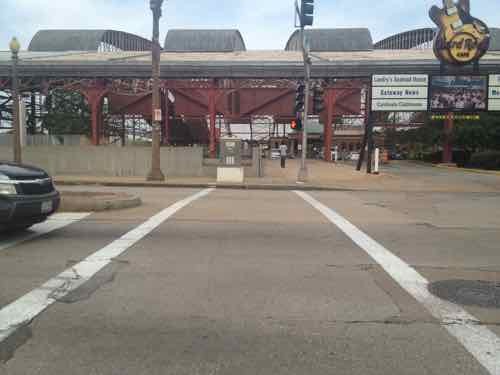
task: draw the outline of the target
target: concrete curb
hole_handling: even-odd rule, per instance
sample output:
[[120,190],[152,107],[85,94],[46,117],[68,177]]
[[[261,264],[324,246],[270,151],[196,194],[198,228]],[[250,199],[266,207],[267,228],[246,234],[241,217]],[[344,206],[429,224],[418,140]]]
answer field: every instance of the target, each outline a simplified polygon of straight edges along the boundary
[[293,184],[228,184],[206,183],[178,183],[126,182],[86,181],[76,181],[72,180],[67,182],[58,180],[57,185],[64,186],[93,185],[111,187],[138,187],[161,188],[187,188],[199,189],[210,188],[238,190],[262,190],[285,191],[299,190],[300,191],[319,191],[342,192],[383,192],[387,193],[394,192],[416,193],[420,192],[427,193],[469,193],[473,194],[482,193],[500,194],[497,190],[485,191],[466,191],[441,188],[435,189],[396,189],[388,187],[377,187],[373,188],[365,187],[327,186],[303,184],[291,185]]
[[369,191],[369,189],[342,187],[335,187],[301,184],[294,185],[284,184],[242,184],[198,183],[168,183],[162,182],[158,183],[150,182],[127,182],[105,181],[60,181],[56,181],[56,185],[63,186],[76,186],[91,185],[111,187],[138,187],[161,188],[209,188],[241,190],[271,190],[284,191],[288,190],[319,191]]
[[117,195],[112,193],[99,197],[99,195],[95,196],[82,197],[80,196],[69,196],[66,194],[70,193],[72,194],[76,192],[61,192],[61,201],[60,212],[98,212],[102,211],[126,209],[140,206],[143,203],[139,196],[123,195]]
[[500,171],[488,170],[475,169],[469,168],[465,168],[455,167],[443,165],[436,164],[432,164],[431,163],[432,167],[437,168],[451,170],[459,172],[475,173],[480,174],[484,174],[500,176]]

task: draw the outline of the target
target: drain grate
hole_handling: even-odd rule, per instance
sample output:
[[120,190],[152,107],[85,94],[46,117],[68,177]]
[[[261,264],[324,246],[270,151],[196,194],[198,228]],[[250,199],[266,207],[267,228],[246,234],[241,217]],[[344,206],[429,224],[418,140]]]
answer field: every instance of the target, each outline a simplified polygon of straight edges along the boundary
[[477,280],[444,280],[431,283],[429,285],[429,291],[433,294],[442,299],[450,301],[457,304],[473,306],[478,306],[488,308],[496,308],[500,309],[500,282],[493,282]]

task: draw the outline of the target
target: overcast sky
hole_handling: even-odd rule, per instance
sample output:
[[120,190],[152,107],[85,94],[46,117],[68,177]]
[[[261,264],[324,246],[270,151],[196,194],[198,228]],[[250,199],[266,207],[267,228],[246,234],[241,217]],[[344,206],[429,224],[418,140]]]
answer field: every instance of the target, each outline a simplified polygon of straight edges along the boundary
[[[0,0],[1,9],[0,18],[0,50],[7,50],[9,41],[13,35],[18,36],[25,50],[34,34],[38,29],[113,29],[126,31],[150,38],[151,15],[149,11],[149,0]],[[242,33],[248,49],[283,49],[293,29],[293,0],[165,0],[163,10],[164,16],[161,21],[161,36],[162,42],[169,28],[238,28]],[[375,41],[404,30],[433,25],[427,15],[429,7],[434,4],[440,4],[441,0],[316,0],[316,11],[314,27],[323,28],[346,27],[368,27]],[[500,25],[499,0],[472,0],[472,15],[483,20],[492,27]]]

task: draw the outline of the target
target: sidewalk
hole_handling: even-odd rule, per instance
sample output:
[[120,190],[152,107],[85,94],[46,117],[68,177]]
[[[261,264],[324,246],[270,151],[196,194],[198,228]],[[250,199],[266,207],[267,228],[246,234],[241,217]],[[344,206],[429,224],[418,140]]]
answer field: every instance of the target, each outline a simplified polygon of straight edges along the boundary
[[[485,182],[477,178],[469,178],[465,172],[462,176],[459,171],[433,168],[429,166],[413,166],[409,163],[399,166],[395,163],[396,168],[384,167],[379,175],[367,175],[364,168],[361,172],[356,171],[354,165],[338,163],[328,163],[318,160],[308,160],[309,179],[305,184],[297,183],[297,175],[301,160],[287,160],[287,164],[285,169],[280,168],[280,160],[264,160],[264,178],[246,178],[244,183],[218,184],[215,178],[203,177],[185,178],[181,177],[167,177],[166,182],[154,182],[146,181],[144,177],[110,177],[88,176],[55,176],[56,185],[94,185],[144,187],[173,187],[196,188],[212,187],[242,189],[297,190],[318,190],[379,191],[434,192],[476,192],[480,193],[489,192],[495,193],[500,192],[500,176],[486,176],[491,179]],[[438,175],[431,171],[443,171]]]
[[445,169],[459,172],[463,172],[480,174],[484,174],[500,176],[500,171],[494,170],[475,169],[473,168],[459,168],[459,167],[440,164],[432,164],[432,167]]
[[297,182],[297,175],[300,164],[300,160],[288,160],[286,169],[281,169],[279,160],[264,160],[264,172],[266,177],[260,178],[252,177],[246,178],[244,183],[217,183],[216,178],[204,177],[167,177],[166,182],[154,182],[148,181],[143,177],[114,177],[61,175],[53,177],[57,185],[93,185],[116,186],[149,187],[191,187],[196,188],[209,187],[255,189],[268,189],[279,190],[302,189],[335,190],[365,190],[369,181],[380,179],[381,175],[368,175],[364,172],[358,172],[351,166],[337,164],[314,160],[308,161],[309,175],[309,182],[302,184]]

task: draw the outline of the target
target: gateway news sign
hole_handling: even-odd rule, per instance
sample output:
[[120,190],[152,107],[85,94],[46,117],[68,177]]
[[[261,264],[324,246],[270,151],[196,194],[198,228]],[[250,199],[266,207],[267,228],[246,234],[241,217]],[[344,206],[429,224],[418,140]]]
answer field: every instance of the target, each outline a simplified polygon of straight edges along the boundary
[[428,95],[429,75],[372,75],[372,111],[385,112],[415,112],[428,110]]
[[488,106],[490,111],[500,111],[500,74],[498,75],[490,75],[489,78],[489,97]]

